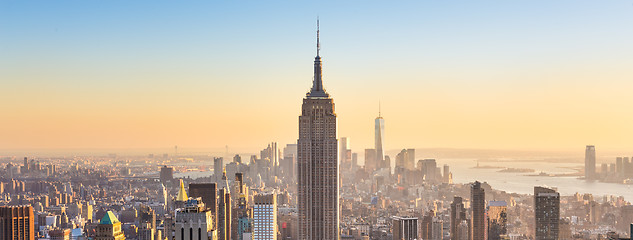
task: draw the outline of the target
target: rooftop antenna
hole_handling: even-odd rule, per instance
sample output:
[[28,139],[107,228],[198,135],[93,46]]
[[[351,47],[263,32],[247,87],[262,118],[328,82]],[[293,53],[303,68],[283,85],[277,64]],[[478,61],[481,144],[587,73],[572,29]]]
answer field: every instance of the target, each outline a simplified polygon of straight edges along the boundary
[[381,117],[381,103],[379,99],[379,117]]
[[317,56],[319,56],[320,48],[319,30],[319,17],[317,17]]

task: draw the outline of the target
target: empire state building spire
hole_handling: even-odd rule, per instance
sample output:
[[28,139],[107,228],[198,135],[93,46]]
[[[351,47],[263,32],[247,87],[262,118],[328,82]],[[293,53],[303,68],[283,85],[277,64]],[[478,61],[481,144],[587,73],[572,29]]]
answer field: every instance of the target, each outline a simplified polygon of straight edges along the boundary
[[309,93],[307,93],[307,97],[312,98],[327,98],[330,96],[326,92],[323,86],[322,77],[322,64],[320,54],[319,21],[317,18],[317,55],[314,62],[314,74],[313,85]]
[[339,175],[337,157],[337,125],[334,101],[325,91],[322,84],[319,32],[317,19],[317,55],[315,59],[313,86],[304,99],[299,120],[299,137],[297,141],[297,182],[298,236],[294,239],[303,240],[335,240],[340,239],[339,222]]

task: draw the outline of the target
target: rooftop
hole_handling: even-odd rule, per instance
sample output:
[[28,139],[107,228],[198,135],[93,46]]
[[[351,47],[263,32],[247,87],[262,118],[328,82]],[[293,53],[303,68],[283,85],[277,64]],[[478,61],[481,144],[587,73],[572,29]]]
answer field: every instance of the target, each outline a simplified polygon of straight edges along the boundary
[[101,219],[100,224],[107,224],[112,225],[112,224],[120,222],[117,218],[111,211],[107,211],[106,215]]

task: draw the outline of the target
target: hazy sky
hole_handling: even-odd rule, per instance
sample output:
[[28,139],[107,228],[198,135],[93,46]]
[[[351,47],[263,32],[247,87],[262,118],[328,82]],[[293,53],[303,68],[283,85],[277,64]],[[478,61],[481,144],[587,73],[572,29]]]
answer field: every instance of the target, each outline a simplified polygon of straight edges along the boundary
[[283,144],[296,142],[301,101],[311,84],[315,42],[315,19],[320,16],[325,89],[335,98],[339,136],[349,136],[355,151],[373,146],[373,125],[380,100],[386,124],[386,148],[423,147],[453,147],[507,149],[576,149],[583,153],[585,144],[596,144],[599,150],[631,150],[633,139],[633,2],[613,0],[471,1],[282,1],[121,1],[107,0],[67,1],[17,1],[0,1],[0,149],[31,148],[114,148],[181,147],[222,149],[225,145],[244,151],[256,151],[272,140]]

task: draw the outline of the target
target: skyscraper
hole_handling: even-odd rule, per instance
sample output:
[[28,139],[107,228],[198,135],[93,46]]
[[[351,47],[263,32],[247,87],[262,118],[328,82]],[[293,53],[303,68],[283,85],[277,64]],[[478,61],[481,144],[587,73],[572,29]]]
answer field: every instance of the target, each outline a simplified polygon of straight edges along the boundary
[[535,208],[535,240],[551,240],[558,239],[559,229],[560,205],[560,194],[554,190],[542,187],[534,187]]
[[487,238],[485,211],[485,191],[481,186],[481,182],[475,181],[471,186],[471,198],[472,220],[472,240],[486,240]]
[[404,217],[393,217],[392,227],[393,239],[396,240],[411,240],[418,239],[418,218]]
[[336,118],[333,100],[323,88],[319,38],[318,21],[317,22],[317,55],[314,62],[314,76],[312,88],[303,100],[302,113],[299,120],[298,157],[297,161],[298,169],[298,225],[299,239],[331,240],[339,238],[338,170],[337,157],[337,141]]
[[199,198],[194,199],[189,199],[184,208],[178,209],[175,215],[175,240],[193,240],[214,239],[218,239],[216,233],[213,229],[214,226],[212,214],[206,208]]
[[139,207],[136,222],[138,223],[137,238],[139,240],[161,240],[160,237],[156,236],[156,218],[154,210],[147,205],[141,204]]
[[295,181],[296,163],[297,149],[297,145],[295,144],[287,144],[285,148],[284,146],[283,152],[283,156],[284,162],[282,165],[283,170],[285,174],[291,181]]
[[[468,230],[467,230],[465,235],[462,230],[460,231],[459,227],[462,222],[463,221],[467,222],[465,206],[464,207],[463,198],[455,196],[453,201],[450,206],[451,206],[450,235],[452,240],[461,239],[468,239]],[[468,229],[468,225],[467,228]]]
[[173,180],[173,168],[171,167],[163,166],[161,169],[160,174],[160,178],[161,182],[165,183],[165,182]]
[[32,240],[35,238],[34,233],[34,218],[33,207],[29,206],[2,206],[0,209],[0,239],[21,240]]
[[351,156],[350,143],[350,139],[347,137],[341,137],[338,142],[339,148],[339,164],[342,165],[342,168],[347,168],[351,166]]
[[595,146],[591,145],[587,145],[586,147],[585,158],[585,177],[587,180],[591,180],[595,179],[596,174],[595,167],[596,161],[596,157]]
[[375,120],[375,142],[376,156],[376,160],[379,164],[377,165],[381,165],[384,159],[384,152],[383,148],[384,140],[384,132],[385,124],[384,120],[381,115],[380,106],[379,107],[379,114],[377,118]]
[[121,223],[111,211],[108,211],[100,221],[96,228],[96,233],[95,240],[124,240],[126,239],[121,227]]
[[218,206],[218,215],[217,213],[218,221],[218,240],[231,240],[231,228],[232,220],[231,216],[232,210],[232,205],[231,201],[230,188],[228,184],[228,180],[226,176],[226,171],[223,171],[221,186],[218,192],[218,199],[219,197]]
[[223,158],[221,157],[214,157],[214,177],[218,183],[221,179],[223,168]]
[[193,198],[201,198],[206,208],[211,211],[211,215],[215,216],[217,210],[216,199],[216,194],[217,190],[216,183],[189,183],[189,196]]
[[379,168],[375,149],[365,149],[365,165],[364,163],[365,169],[366,171],[371,174]]
[[245,235],[252,233],[251,211],[248,206],[248,197],[247,193],[248,191],[242,183],[243,179],[242,173],[236,173],[235,177],[238,187],[238,191],[236,191],[237,200],[236,207],[232,216],[234,225],[233,225],[232,229],[237,239],[244,239]]
[[488,210],[487,214],[488,220],[488,240],[500,240],[503,238],[500,236],[507,234],[507,203],[504,201],[490,201],[488,205]]
[[254,196],[253,221],[253,240],[277,240],[277,210],[276,193],[271,193],[269,194],[259,194]]

